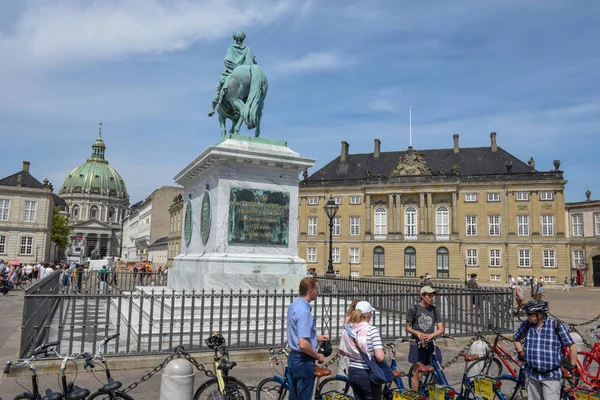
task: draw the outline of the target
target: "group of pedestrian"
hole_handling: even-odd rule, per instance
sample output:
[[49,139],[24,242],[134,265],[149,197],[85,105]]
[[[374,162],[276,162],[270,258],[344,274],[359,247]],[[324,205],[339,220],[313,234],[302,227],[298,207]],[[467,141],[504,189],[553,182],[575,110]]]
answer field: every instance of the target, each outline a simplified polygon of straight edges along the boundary
[[[563,323],[549,316],[548,302],[538,299],[533,299],[522,306],[527,316],[514,333],[514,344],[524,368],[528,398],[535,400],[558,400],[560,396],[562,349],[567,346],[570,354],[566,367],[572,373],[577,373],[577,347]],[[319,342],[328,341],[328,335],[318,335],[311,304],[319,295],[319,282],[313,277],[306,277],[299,284],[299,297],[288,308],[287,335],[290,352],[288,363],[292,379],[289,395],[289,400],[302,400],[311,398],[314,386],[315,363],[324,363],[325,356],[319,352]],[[370,374],[370,360],[384,361],[384,348],[379,330],[371,323],[376,310],[368,301],[354,299],[344,319],[345,328],[340,339],[339,353],[349,358],[348,378],[356,400],[378,400],[382,398],[382,385],[375,383]],[[429,365],[433,357],[440,357],[434,340],[446,332],[440,311],[435,307],[436,289],[424,285],[420,290],[420,302],[411,306],[407,312],[405,330],[412,338],[408,358],[411,364]],[[420,377],[419,368],[415,367],[410,385],[413,390],[418,390]],[[524,280],[515,280],[515,292],[520,294],[518,298],[524,300],[523,288]],[[476,282],[477,275],[470,277]]]
[[7,263],[2,259],[0,259],[0,292],[4,295],[8,294],[11,290],[21,283],[21,287],[28,286],[35,281],[36,281],[45,277],[58,268],[56,264],[52,263],[23,264],[21,263]]

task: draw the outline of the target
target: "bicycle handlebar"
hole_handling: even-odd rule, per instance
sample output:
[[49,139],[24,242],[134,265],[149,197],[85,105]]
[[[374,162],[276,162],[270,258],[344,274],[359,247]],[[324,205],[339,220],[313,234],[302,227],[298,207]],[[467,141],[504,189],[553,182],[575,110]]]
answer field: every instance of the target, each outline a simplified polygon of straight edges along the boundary
[[47,355],[47,349],[54,346],[58,346],[60,343],[59,341],[56,341],[45,344],[43,344],[35,349],[33,354],[34,356],[39,355],[43,353],[46,353]]

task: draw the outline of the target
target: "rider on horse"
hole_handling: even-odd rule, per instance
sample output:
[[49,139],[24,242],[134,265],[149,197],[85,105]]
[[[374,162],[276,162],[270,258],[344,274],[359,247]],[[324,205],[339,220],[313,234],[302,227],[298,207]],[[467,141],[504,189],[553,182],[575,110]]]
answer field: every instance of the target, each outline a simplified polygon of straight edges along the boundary
[[232,35],[236,43],[229,46],[224,61],[224,69],[221,74],[217,87],[212,100],[212,107],[208,115],[210,117],[215,114],[215,109],[220,100],[223,87],[227,87],[226,83],[231,73],[237,66],[244,65],[250,65],[257,64],[255,57],[249,47],[243,44],[243,42],[246,37],[245,33],[241,31],[237,31]]

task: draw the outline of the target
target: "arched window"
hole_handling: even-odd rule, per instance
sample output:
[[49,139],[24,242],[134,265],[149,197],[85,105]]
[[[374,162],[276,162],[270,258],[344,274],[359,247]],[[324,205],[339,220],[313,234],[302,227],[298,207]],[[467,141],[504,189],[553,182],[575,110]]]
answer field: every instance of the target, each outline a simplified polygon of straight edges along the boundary
[[98,207],[94,205],[90,209],[90,219],[97,219],[98,217]]
[[373,260],[373,276],[384,276],[385,274],[385,252],[383,248],[381,247],[377,247],[374,249]]
[[386,239],[387,231],[387,212],[386,208],[382,206],[375,207],[374,215],[375,227],[374,231],[375,239]]
[[78,220],[79,218],[79,212],[80,210],[78,205],[74,205],[72,209],[72,217],[74,220]]
[[116,221],[115,220],[115,211],[114,207],[110,207],[108,211],[108,219],[109,221],[118,222]]
[[404,252],[404,261],[405,277],[416,277],[416,252],[415,248],[411,247],[407,247]]
[[449,253],[448,249],[444,247],[440,247],[437,250],[436,264],[437,274],[437,278],[449,278]]
[[412,206],[408,206],[405,210],[404,229],[404,233],[405,239],[417,239],[417,211],[416,207]]
[[436,235],[438,240],[447,240],[449,237],[449,211],[447,207],[442,205],[436,209]]

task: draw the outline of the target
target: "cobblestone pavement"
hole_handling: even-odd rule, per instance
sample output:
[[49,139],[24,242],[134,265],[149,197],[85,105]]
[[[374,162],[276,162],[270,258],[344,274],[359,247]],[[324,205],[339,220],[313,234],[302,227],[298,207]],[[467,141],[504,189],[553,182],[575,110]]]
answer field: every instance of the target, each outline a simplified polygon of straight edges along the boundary
[[[569,292],[563,292],[560,287],[547,289],[547,299],[550,305],[551,312],[558,317],[570,322],[579,323],[594,318],[600,314],[600,303],[598,299],[600,292],[600,288],[574,288]],[[11,292],[11,294],[0,298],[0,315],[4,316],[3,321],[0,325],[0,362],[3,363],[17,356],[20,334],[20,323],[22,316],[22,292]],[[271,376],[275,373],[267,361],[242,362],[233,370],[232,375],[240,379],[248,385],[255,386],[266,377]],[[135,399],[159,399],[161,376],[160,372],[147,382],[143,383],[130,393]],[[126,385],[137,380],[151,369],[137,369],[133,370],[114,371],[114,377]],[[6,378],[0,389],[0,395],[4,400],[10,399],[23,392],[14,378]],[[92,390],[97,388],[101,385],[92,375],[80,369],[77,378],[77,383]],[[461,378],[464,364],[459,362],[446,370],[447,376],[451,382],[459,382]],[[465,344],[465,340],[442,348],[445,362],[453,357]],[[400,370],[408,371],[409,366],[406,361],[407,357],[408,345],[401,345],[397,353],[397,359],[400,364]],[[41,387],[57,389],[57,375],[40,375]],[[30,384],[29,377],[21,377],[17,381],[29,389]],[[203,375],[197,374],[195,383],[196,387],[207,378]],[[579,330],[584,333],[585,326]],[[105,376],[99,375],[100,381]],[[509,343],[504,347],[511,348]]]

